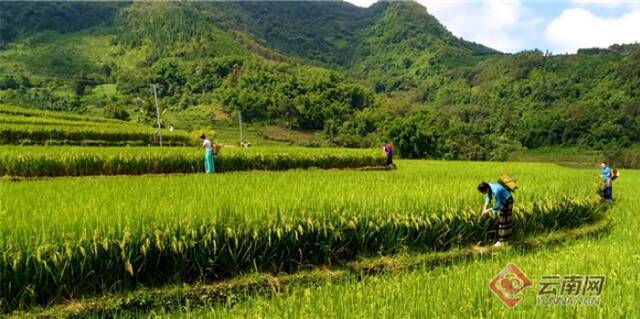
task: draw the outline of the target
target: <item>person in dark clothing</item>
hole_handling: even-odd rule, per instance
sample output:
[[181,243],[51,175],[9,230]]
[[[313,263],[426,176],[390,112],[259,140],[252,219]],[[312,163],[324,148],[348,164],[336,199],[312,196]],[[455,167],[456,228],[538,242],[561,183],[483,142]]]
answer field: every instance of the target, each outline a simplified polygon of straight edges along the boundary
[[388,143],[384,145],[383,149],[386,155],[386,167],[391,168],[395,167],[395,165],[393,162],[393,145]]
[[[514,201],[510,190],[499,183],[493,183],[481,182],[478,186],[478,191],[487,196],[483,209],[482,215],[486,216],[498,211],[499,224],[498,233],[498,240],[495,246],[498,247],[504,245],[510,241],[513,231],[513,225],[512,212]],[[494,201],[494,207],[488,207],[492,200]]]

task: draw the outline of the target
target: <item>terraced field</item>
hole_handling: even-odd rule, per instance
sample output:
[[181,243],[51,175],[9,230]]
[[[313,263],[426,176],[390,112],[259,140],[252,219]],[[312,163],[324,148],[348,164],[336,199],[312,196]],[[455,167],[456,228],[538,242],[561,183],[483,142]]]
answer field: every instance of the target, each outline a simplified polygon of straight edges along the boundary
[[[157,145],[156,129],[144,125],[110,119],[85,116],[70,113],[43,111],[0,104],[0,144],[38,145],[42,144],[51,145],[98,145],[102,146],[123,145]],[[187,132],[179,131],[170,132],[163,129],[163,144],[176,146],[195,145],[197,140]]]

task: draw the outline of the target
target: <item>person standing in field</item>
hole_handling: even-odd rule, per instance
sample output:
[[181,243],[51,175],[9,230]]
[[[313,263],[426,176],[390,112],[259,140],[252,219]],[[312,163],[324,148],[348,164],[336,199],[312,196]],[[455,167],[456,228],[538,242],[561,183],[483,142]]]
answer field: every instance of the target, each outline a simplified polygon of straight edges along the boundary
[[612,195],[612,179],[614,174],[613,173],[607,162],[602,162],[601,165],[601,176],[603,183],[603,193],[602,195],[604,199],[608,201],[612,201],[613,200]]
[[205,172],[206,173],[215,173],[215,169],[214,156],[213,146],[212,142],[208,139],[206,138],[205,134],[201,134],[200,138],[203,142],[202,146],[205,150],[204,164]]
[[391,168],[395,167],[395,164],[393,162],[393,145],[389,143],[386,143],[383,147],[383,149],[386,155],[386,166],[387,168]]
[[[510,241],[513,230],[512,210],[513,208],[514,200],[510,190],[500,183],[493,183],[481,182],[478,186],[478,191],[485,195],[486,195],[486,201],[483,207],[482,215],[487,216],[498,211],[499,224],[498,233],[498,240],[495,246],[498,247],[504,245]],[[489,208],[489,206],[492,200],[494,201],[494,206]]]

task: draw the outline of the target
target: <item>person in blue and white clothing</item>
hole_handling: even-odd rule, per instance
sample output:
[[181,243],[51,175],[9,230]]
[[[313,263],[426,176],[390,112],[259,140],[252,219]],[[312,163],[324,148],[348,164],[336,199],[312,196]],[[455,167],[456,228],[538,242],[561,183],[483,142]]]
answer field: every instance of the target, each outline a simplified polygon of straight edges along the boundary
[[612,178],[613,176],[612,171],[607,162],[602,162],[601,165],[601,176],[603,183],[603,198],[608,201],[612,201],[613,200],[612,193]]
[[[498,234],[498,240],[495,246],[498,247],[506,244],[510,241],[513,231],[513,224],[512,213],[514,201],[511,192],[506,187],[499,183],[493,183],[481,182],[478,186],[478,191],[486,196],[486,201],[483,207],[482,215],[485,216],[498,212],[498,219],[499,223]],[[488,207],[493,200],[494,204],[493,207]]]

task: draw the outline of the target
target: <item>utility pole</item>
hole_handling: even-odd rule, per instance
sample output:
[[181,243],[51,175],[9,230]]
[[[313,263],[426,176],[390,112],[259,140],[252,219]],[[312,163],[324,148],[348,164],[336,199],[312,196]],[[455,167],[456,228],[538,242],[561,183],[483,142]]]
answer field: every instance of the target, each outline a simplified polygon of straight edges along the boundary
[[140,105],[140,99],[139,94],[140,93],[136,92],[136,100],[135,98],[136,104],[136,112],[140,112],[141,110],[139,103]]
[[[237,81],[242,72],[242,66],[235,66],[233,70],[233,80],[235,85],[237,85]],[[240,133],[240,147],[244,146],[243,136],[242,125],[242,120],[241,111],[239,108],[238,110],[239,125]]]
[[238,111],[239,120],[240,138],[240,146],[243,146],[243,137],[242,124],[242,120],[241,111]]
[[160,111],[158,102],[157,91],[157,87],[158,85],[159,84],[155,83],[151,85],[153,89],[154,94],[155,102],[157,117],[158,132],[159,138],[159,143],[161,147],[162,145],[162,141],[161,124]]

